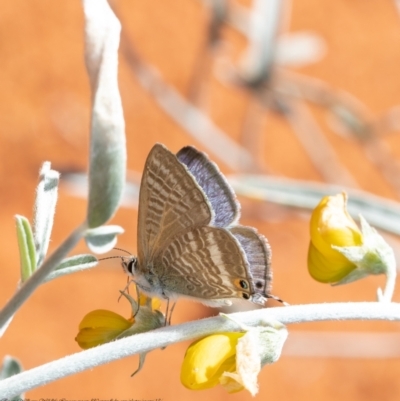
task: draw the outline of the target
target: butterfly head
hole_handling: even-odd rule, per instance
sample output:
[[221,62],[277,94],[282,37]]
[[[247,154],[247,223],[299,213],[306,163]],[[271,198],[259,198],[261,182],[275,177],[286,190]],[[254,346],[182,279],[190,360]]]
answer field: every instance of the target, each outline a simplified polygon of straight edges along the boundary
[[122,258],[122,266],[125,272],[130,275],[134,277],[137,265],[138,260],[137,257],[132,256],[128,258]]

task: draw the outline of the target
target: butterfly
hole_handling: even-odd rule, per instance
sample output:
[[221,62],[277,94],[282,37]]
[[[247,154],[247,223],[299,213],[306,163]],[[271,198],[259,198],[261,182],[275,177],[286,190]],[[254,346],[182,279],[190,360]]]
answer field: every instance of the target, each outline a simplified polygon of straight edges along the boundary
[[272,276],[271,267],[271,249],[266,239],[253,228],[239,225],[240,205],[231,187],[215,163],[211,162],[205,154],[190,146],[183,147],[176,155],[161,144],[156,144],[150,151],[145,164],[140,188],[138,218],[138,233],[137,256],[128,258],[122,262],[125,271],[132,277],[138,288],[149,296],[173,300],[185,298],[197,301],[209,306],[231,305],[233,299],[245,299],[257,304],[264,304],[267,298],[275,297],[269,294]]

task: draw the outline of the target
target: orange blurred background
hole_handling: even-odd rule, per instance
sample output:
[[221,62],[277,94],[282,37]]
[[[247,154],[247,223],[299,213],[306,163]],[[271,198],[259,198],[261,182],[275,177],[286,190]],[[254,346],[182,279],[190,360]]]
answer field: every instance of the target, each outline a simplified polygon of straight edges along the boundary
[[[1,305],[12,296],[19,279],[19,259],[13,215],[20,214],[31,218],[39,167],[48,159],[58,171],[86,171],[87,165],[90,112],[90,89],[83,58],[83,15],[80,1],[16,0],[2,3],[0,14],[0,171],[2,244],[0,254]],[[333,89],[347,91],[366,105],[368,121],[376,122],[389,109],[397,105],[400,97],[400,16],[394,1],[366,2],[361,0],[328,2],[300,0],[288,7],[287,32],[312,31],[325,43],[326,50],[319,60],[299,68],[287,67],[287,71],[322,80]],[[398,332],[399,324],[384,322],[327,322],[289,326],[289,337],[280,361],[262,370],[258,399],[325,400],[397,400],[400,396],[400,363],[398,349],[392,358],[347,357],[328,349],[319,357],[298,340],[310,331],[322,345],[325,336],[337,333],[338,345],[347,339],[340,334],[365,332],[376,336],[377,348],[385,348],[385,343],[379,343],[380,333]],[[112,260],[91,271],[70,276],[42,285],[20,310],[0,343],[0,357],[9,354],[20,359],[26,370],[80,350],[74,340],[81,317],[92,309],[110,309],[128,316],[129,308],[124,302],[117,303],[118,291],[125,286],[126,280],[118,261]],[[205,38],[210,14],[200,0],[114,0],[113,5],[121,19],[124,32],[134,45],[143,61],[155,67],[164,81],[186,97]],[[323,174],[311,160],[287,119],[281,114],[255,106],[250,92],[227,81],[223,83],[214,70],[224,64],[213,61],[205,81],[205,109],[215,123],[231,137],[252,151],[261,171],[277,176],[324,182]],[[372,277],[343,287],[331,287],[313,281],[307,271],[308,225],[309,213],[241,199],[243,207],[241,223],[255,227],[268,238],[273,250],[274,293],[292,304],[344,301],[374,301],[377,286],[385,284],[382,277]],[[131,380],[130,375],[137,367],[138,357],[131,357],[66,378],[28,392],[26,398],[85,399],[192,400],[213,399],[247,400],[252,397],[244,392],[229,396],[222,388],[193,393],[179,384],[180,367],[187,344],[179,344],[149,354],[143,371]],[[192,144],[208,152],[224,173],[233,172],[173,121],[139,83],[125,58],[121,55],[119,83],[126,121],[129,170],[141,172],[148,152],[155,142],[161,142],[176,153],[183,145]],[[351,135],[336,135],[325,108],[311,105],[309,110],[330,147],[336,154],[339,165],[351,173],[355,187],[398,201],[400,191],[385,173],[396,177],[400,138],[393,126],[380,130],[377,142],[363,142]],[[61,183],[50,252],[85,218],[86,200],[74,197]],[[136,209],[122,207],[111,222],[126,229],[117,245],[134,253],[136,249]],[[246,47],[245,37],[227,26],[221,33],[225,48],[221,51],[234,65]],[[174,324],[218,313],[198,304],[180,301],[174,311]],[[242,134],[249,110],[255,113],[255,132]],[[392,165],[383,159],[384,168],[376,162],[379,155],[391,153]],[[88,252],[83,241],[73,253]],[[391,244],[399,245],[392,235]],[[246,8],[252,3],[243,1]]]

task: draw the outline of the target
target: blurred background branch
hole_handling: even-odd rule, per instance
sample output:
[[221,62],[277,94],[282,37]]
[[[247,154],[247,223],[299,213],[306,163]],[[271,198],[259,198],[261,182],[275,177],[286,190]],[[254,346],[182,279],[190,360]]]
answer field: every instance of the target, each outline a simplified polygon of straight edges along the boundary
[[[241,201],[243,224],[254,226],[268,238],[273,250],[274,292],[292,304],[320,302],[373,300],[381,277],[334,288],[313,282],[306,272],[309,212],[324,194],[349,191],[349,210],[355,217],[360,212],[385,235],[398,253],[400,122],[399,102],[400,26],[397,2],[367,3],[363,1],[323,3],[313,0],[299,2],[211,0],[136,1],[112,0],[112,6],[122,24],[122,46],[120,50],[119,81],[126,122],[129,172],[124,204],[112,221],[126,229],[118,244],[134,254],[136,250],[136,213],[134,205],[145,157],[155,142],[163,142],[173,151],[189,143],[208,153],[228,175]],[[79,2],[52,3],[45,0],[17,1],[5,3],[0,19],[0,52],[3,62],[0,77],[3,89],[0,102],[1,177],[3,237],[1,260],[2,304],[15,289],[17,252],[12,214],[30,215],[37,168],[48,158],[61,174],[59,206],[49,252],[86,216],[86,202],[76,195],[84,189],[87,164],[90,90],[83,66],[82,11]],[[305,333],[293,326],[281,361],[263,372],[260,397],[306,400],[311,396],[326,400],[398,399],[400,388],[396,376],[399,366],[394,337],[398,334],[395,324],[335,322],[307,326]],[[73,340],[81,315],[95,308],[120,308],[117,289],[125,287],[125,276],[116,260],[90,271],[47,283],[21,311],[4,336],[1,350],[23,358],[22,363],[28,369],[78,350]],[[173,346],[148,358],[143,372],[159,378],[150,387],[142,380],[128,380],[137,360],[121,361],[32,391],[31,397],[82,398],[82,380],[90,397],[100,391],[103,398],[125,397],[134,389],[136,398],[188,398],[186,391],[172,386],[172,377],[178,370],[185,347]],[[183,301],[178,303],[173,323],[208,316],[216,311]],[[225,393],[212,392],[213,399],[225,399]],[[192,399],[203,399],[206,394],[190,395]],[[337,383],[346,375],[346,386]]]

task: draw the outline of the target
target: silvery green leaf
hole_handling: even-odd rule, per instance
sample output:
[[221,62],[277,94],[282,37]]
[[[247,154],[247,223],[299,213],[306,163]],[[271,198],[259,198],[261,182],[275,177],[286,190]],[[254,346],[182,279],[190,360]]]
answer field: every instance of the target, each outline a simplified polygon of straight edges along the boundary
[[51,165],[50,162],[45,162],[40,171],[40,179],[37,187],[35,204],[34,209],[34,222],[33,226],[34,240],[36,249],[37,265],[38,267],[43,261],[47,252],[51,234],[58,194],[59,173],[50,169]]
[[64,259],[60,265],[58,265],[54,271],[48,275],[44,282],[46,282],[65,275],[74,273],[92,268],[98,264],[97,258],[92,255],[88,254],[84,254],[80,255],[77,255]]
[[[10,356],[6,355],[3,360],[3,363],[0,369],[0,380],[2,380],[8,378],[21,372],[23,371],[22,366],[18,359],[15,358]],[[24,394],[21,394],[9,399],[6,400],[12,401],[16,401],[20,400],[24,398]]]
[[36,254],[34,240],[32,230],[29,221],[25,217],[18,215],[15,216],[16,222],[17,234],[20,257],[21,277],[21,282],[24,282],[32,275],[36,268]]
[[15,358],[10,356],[6,355],[3,360],[3,362],[0,371],[0,380],[10,377],[19,373],[22,371],[22,366],[18,359]]
[[[73,172],[75,173],[63,173],[62,177],[63,189],[65,191],[72,196],[78,197],[86,199],[87,197],[87,190],[88,186],[87,179],[87,175],[84,173]],[[125,188],[124,194],[122,198],[121,205],[126,208],[132,208],[137,209],[138,205],[139,197],[140,179],[142,175],[137,172],[133,171],[128,171],[128,179]]]
[[262,366],[276,362],[280,357],[282,350],[284,344],[288,336],[288,332],[286,326],[279,322],[275,320],[274,322],[271,320],[266,320],[262,325],[258,327],[260,338],[260,342],[262,350],[261,353],[262,355],[261,360]]
[[254,0],[249,18],[249,25],[248,34],[249,44],[246,53],[243,58],[241,64],[241,75],[244,80],[251,84],[263,82],[270,77],[271,67],[273,66],[276,50],[278,32],[281,25],[283,8],[284,6],[283,2],[279,0]]
[[[353,103],[357,103],[349,96],[345,98],[346,102],[337,102],[330,107],[330,112],[332,113],[333,119],[331,123],[332,128],[339,134],[345,135],[352,134],[358,138],[356,139],[367,139],[370,135],[370,128],[365,116],[366,112],[363,112],[360,105]],[[350,108],[348,104],[350,100],[352,104]]]
[[277,45],[276,58],[276,63],[282,65],[300,67],[320,60],[326,51],[326,46],[322,38],[316,34],[311,32],[292,32],[289,34],[280,35]]
[[114,225],[110,225],[86,230],[85,238],[87,245],[92,252],[101,254],[110,251],[115,245],[117,241],[117,235],[122,234],[124,231],[122,227]]
[[120,29],[120,24],[108,4],[106,0],[84,0],[83,4],[85,20],[85,37],[86,41],[85,56],[87,69],[90,79],[93,103],[92,111],[90,149],[89,180],[88,223],[90,228],[99,227],[112,217],[118,206],[124,189],[126,164],[125,127],[122,106],[117,83],[118,63],[118,52]]
[[[303,209],[314,209],[318,204],[323,196],[338,194],[344,190],[343,186],[290,179],[273,177],[264,175],[243,174],[227,176],[229,182],[237,195],[244,196],[253,199],[261,200],[281,205]],[[345,188],[348,195],[348,210],[351,216],[355,218],[361,213],[373,225],[388,232],[400,235],[400,203],[381,197],[372,194],[366,191],[356,190],[349,188]]]

